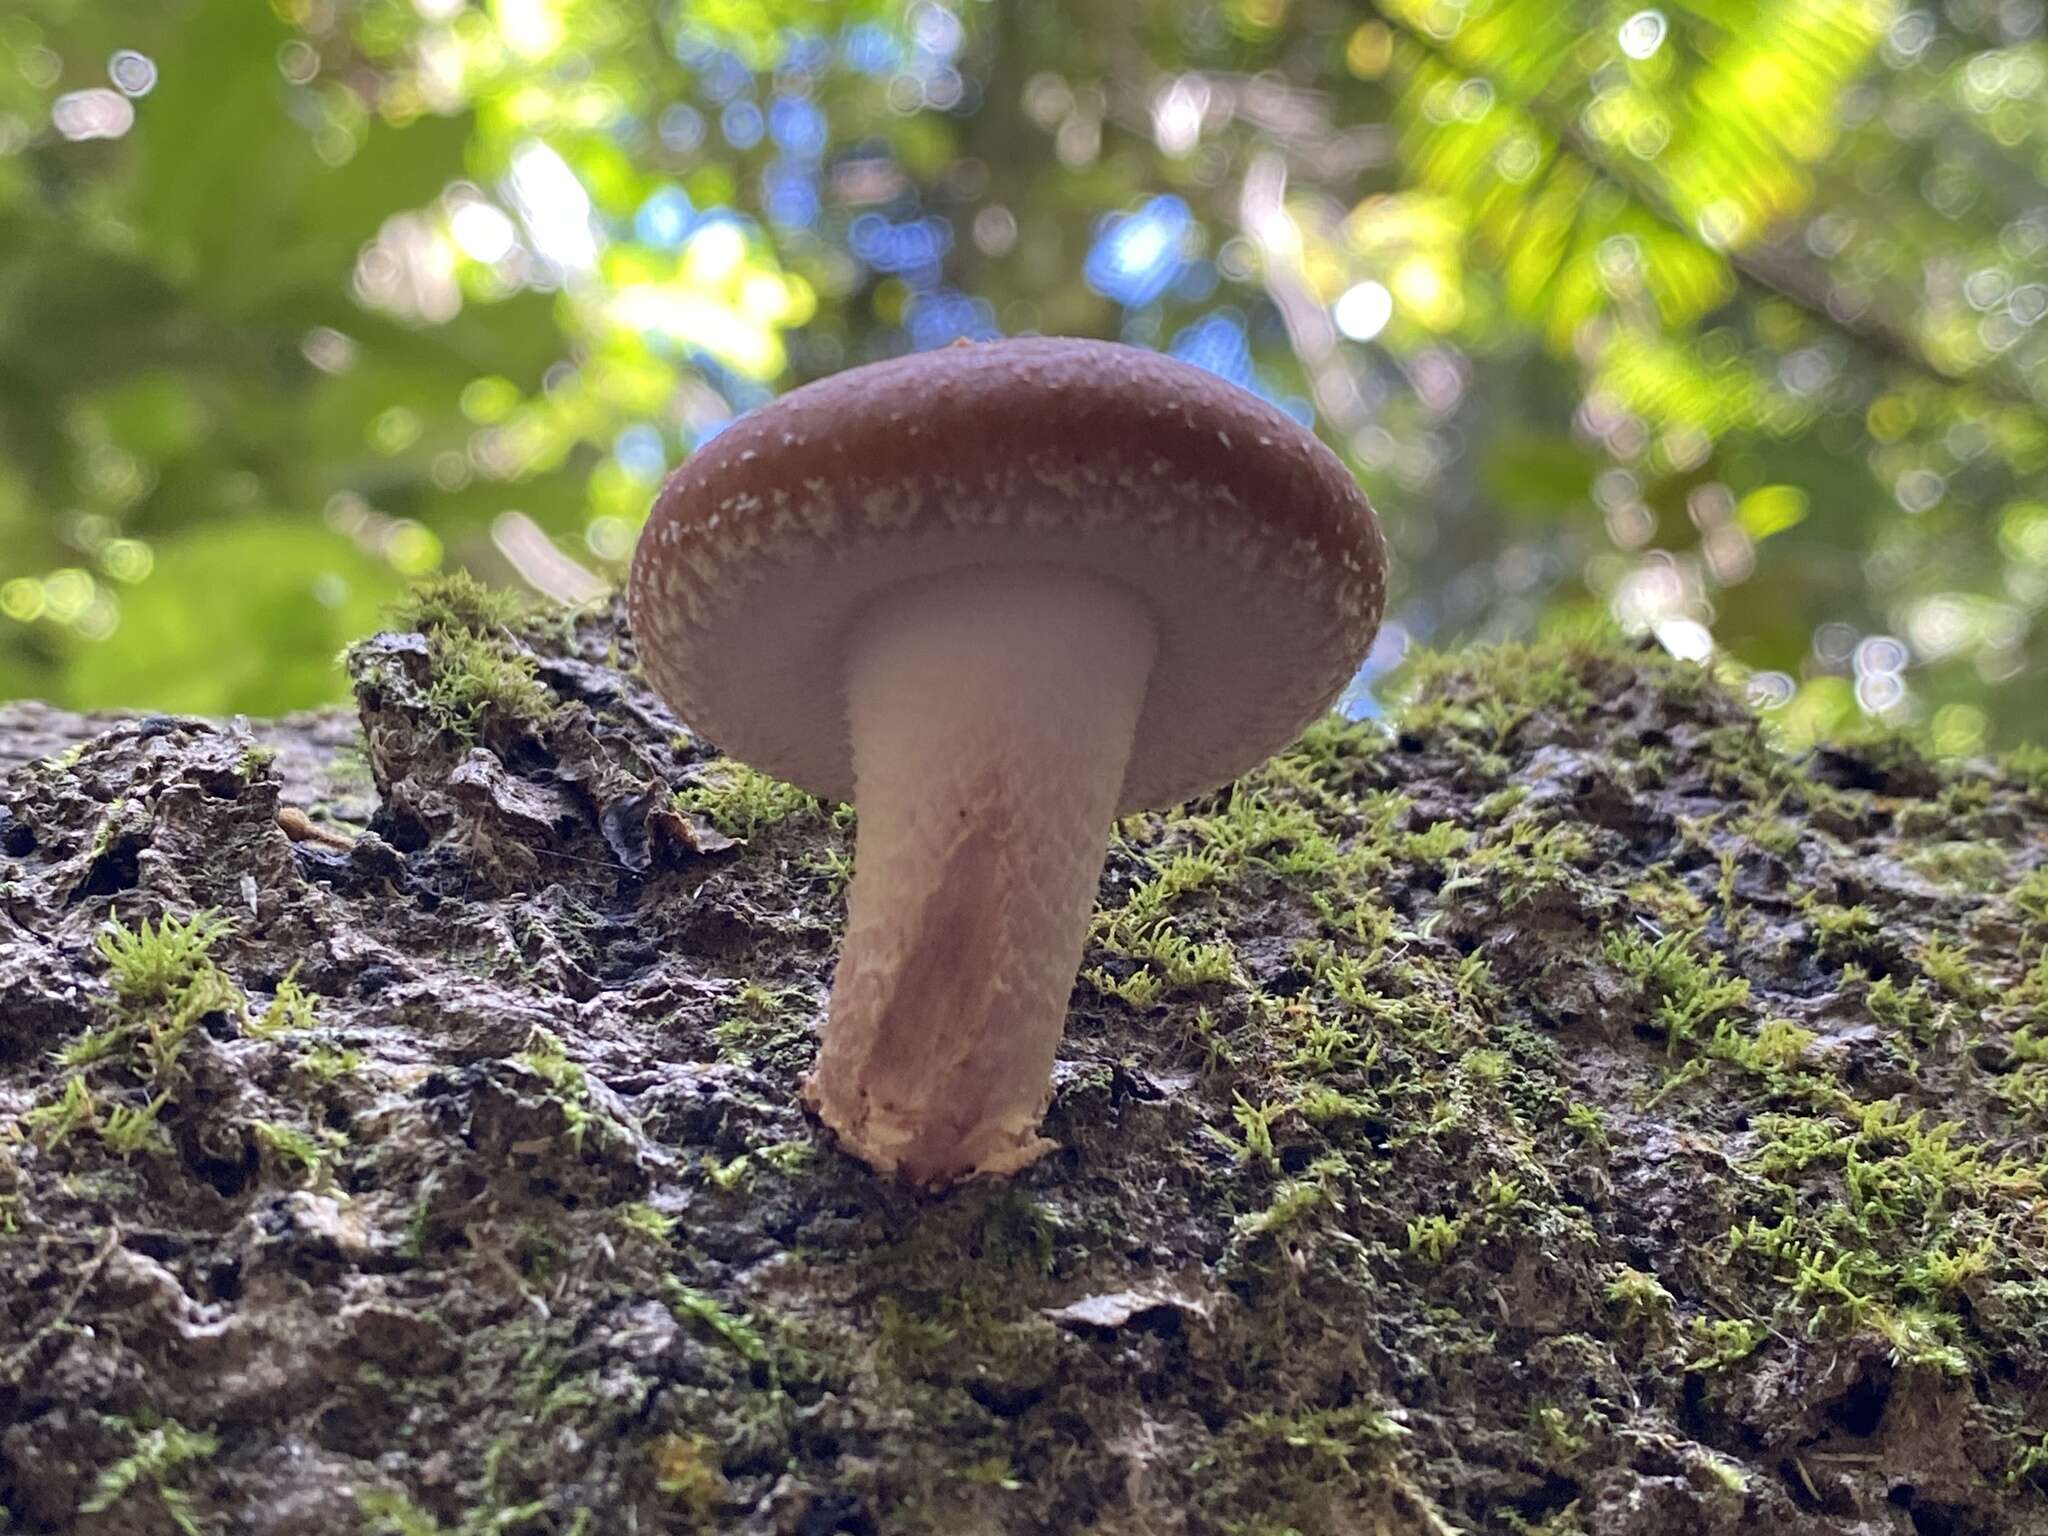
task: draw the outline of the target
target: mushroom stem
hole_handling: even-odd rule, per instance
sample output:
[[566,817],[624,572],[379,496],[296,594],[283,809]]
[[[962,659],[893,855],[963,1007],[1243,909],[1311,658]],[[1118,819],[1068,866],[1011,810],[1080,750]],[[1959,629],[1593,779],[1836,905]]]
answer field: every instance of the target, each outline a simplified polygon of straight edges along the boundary
[[848,925],[817,1065],[804,1086],[805,1101],[864,1162],[926,1185],[1021,1168],[1052,1146],[1036,1134],[1153,660],[1155,627],[1144,607],[1125,590],[1089,573],[1032,566],[952,571],[875,604],[850,653],[847,693],[859,820]]

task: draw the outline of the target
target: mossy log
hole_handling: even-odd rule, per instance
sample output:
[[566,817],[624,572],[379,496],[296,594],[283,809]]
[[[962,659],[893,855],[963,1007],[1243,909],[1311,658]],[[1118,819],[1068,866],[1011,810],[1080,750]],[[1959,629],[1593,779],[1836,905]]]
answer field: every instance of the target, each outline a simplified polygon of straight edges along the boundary
[[541,620],[448,584],[350,657],[360,709],[253,724],[0,711],[0,1531],[262,1533],[1090,1533],[2013,1536],[2048,1530],[2048,783],[2040,758],[1937,768],[1896,742],[1790,758],[1702,671],[1610,645],[1478,651],[1426,661],[1390,726],[1331,721],[1228,792],[1118,824],[1045,1122],[1057,1150],[1012,1180],[933,1195],[902,1189],[841,1154],[798,1103],[841,927],[852,818],[716,756],[651,696],[614,612]]

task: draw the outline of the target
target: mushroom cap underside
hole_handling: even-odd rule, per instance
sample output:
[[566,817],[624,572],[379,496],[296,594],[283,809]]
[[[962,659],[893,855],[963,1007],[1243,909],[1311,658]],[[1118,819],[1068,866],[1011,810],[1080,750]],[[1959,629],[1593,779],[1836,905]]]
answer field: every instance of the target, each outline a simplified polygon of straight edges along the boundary
[[959,567],[1063,566],[1125,587],[1156,623],[1159,648],[1119,806],[1124,811],[1176,802],[1235,777],[1284,744],[1337,697],[1369,645],[1384,606],[1385,550],[1376,521],[1356,483],[1324,445],[1282,413],[1209,373],[1139,349],[1097,342],[1036,338],[946,349],[848,371],[795,391],[737,421],[677,469],[662,491],[635,556],[629,598],[641,660],[655,686],[692,727],[740,758],[823,796],[850,800],[854,789],[843,693],[846,658],[863,619],[901,583],[941,580]]

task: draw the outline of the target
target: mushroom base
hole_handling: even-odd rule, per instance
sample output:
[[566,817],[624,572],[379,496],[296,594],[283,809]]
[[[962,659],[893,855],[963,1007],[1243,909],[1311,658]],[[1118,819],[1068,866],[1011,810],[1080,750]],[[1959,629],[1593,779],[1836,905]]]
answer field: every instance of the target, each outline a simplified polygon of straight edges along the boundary
[[859,820],[848,924],[817,1065],[805,1084],[804,1099],[849,1150],[872,1166],[927,1185],[1020,1169],[1052,1146],[1036,1133],[1154,655],[1154,625],[1142,605],[1126,591],[1088,573],[1030,567],[966,570],[886,593],[859,630],[849,663],[847,693]]

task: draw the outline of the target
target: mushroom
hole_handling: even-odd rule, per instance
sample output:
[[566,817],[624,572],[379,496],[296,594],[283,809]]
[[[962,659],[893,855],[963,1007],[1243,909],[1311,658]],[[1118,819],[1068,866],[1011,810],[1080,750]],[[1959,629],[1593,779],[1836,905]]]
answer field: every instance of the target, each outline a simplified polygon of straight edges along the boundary
[[1385,547],[1371,507],[1336,457],[1289,417],[1208,372],[1133,347],[1072,339],[1022,339],[949,348],[856,368],[796,390],[736,421],[679,467],[661,491],[634,557],[628,601],[640,659],[654,686],[687,722],[737,757],[859,812],[846,936],[805,1101],[855,1156],[924,1186],[1015,1171],[1051,1147],[1037,1132],[1114,817],[1175,803],[1231,780],[1283,746],[1338,696],[1368,648],[1384,606]]

